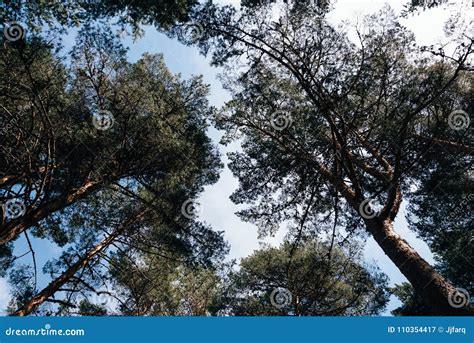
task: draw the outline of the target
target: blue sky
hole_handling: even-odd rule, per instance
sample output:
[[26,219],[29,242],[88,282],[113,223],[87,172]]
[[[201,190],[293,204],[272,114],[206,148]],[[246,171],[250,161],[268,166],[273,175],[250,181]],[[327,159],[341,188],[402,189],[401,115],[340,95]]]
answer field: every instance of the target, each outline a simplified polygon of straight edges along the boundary
[[[282,240],[285,234],[284,228],[278,231],[275,237],[268,238],[263,241],[258,240],[256,227],[252,225],[241,221],[234,213],[243,207],[234,204],[230,201],[229,197],[239,184],[227,168],[223,169],[219,182],[206,188],[200,199],[203,209],[200,219],[210,224],[215,230],[224,230],[225,238],[231,245],[231,250],[229,258],[239,258],[249,255],[263,242],[277,244]],[[202,74],[205,82],[209,84],[211,88],[209,99],[212,106],[221,107],[229,97],[218,80],[218,74],[223,71],[209,66],[209,60],[199,54],[196,48],[184,46],[178,42],[170,39],[159,33],[152,27],[145,27],[145,35],[136,41],[129,37],[125,37],[124,43],[129,49],[128,57],[132,63],[140,58],[143,53],[162,53],[169,69],[174,73],[180,73],[183,78],[188,78],[192,75]],[[440,8],[431,10],[405,21],[406,26],[413,30],[419,43],[426,45],[438,43],[444,39],[443,25],[452,10]],[[375,12],[388,2],[396,11],[400,11],[407,0],[338,0],[334,11],[329,18],[335,23],[344,20],[354,21],[361,18],[366,14]],[[391,285],[405,281],[403,276],[372,239],[368,239],[364,254],[367,261],[375,263],[389,276]],[[409,230],[404,215],[406,204],[405,202],[395,224],[395,228],[401,236],[414,246],[417,251],[432,264],[433,257],[425,243],[416,238],[415,234]],[[60,250],[42,242],[35,240],[36,250],[42,252],[39,263],[40,269],[45,261],[57,255]],[[4,309],[8,300],[6,280],[0,278],[0,310]],[[227,164],[226,152],[239,149],[237,143],[226,147],[219,146],[223,160]],[[70,48],[74,41],[75,30],[71,30],[64,42],[66,49]],[[211,127],[209,134],[217,144],[222,134]],[[398,306],[399,302],[393,296],[386,313]],[[20,240],[16,252],[24,252],[27,248],[26,243]],[[227,3],[238,4],[240,0],[221,0],[220,3]],[[46,283],[47,279],[41,280]]]

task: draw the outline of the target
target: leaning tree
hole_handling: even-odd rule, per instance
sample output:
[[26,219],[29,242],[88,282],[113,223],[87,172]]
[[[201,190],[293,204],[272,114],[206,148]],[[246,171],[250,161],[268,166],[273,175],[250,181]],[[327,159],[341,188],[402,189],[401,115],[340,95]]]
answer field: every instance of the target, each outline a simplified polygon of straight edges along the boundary
[[[58,44],[33,35],[22,37],[3,36],[0,52],[0,68],[4,71],[0,77],[0,117],[2,129],[0,133],[0,200],[3,204],[0,237],[2,275],[10,270],[11,280],[15,285],[11,310],[15,315],[25,315],[34,312],[44,303],[59,304],[59,313],[64,313],[80,295],[94,293],[99,285],[104,285],[111,254],[124,249],[145,249],[145,242],[155,254],[168,250],[189,262],[206,263],[226,250],[221,235],[194,221],[194,200],[206,184],[216,182],[220,165],[217,152],[206,135],[207,119],[211,112],[206,99],[208,90],[199,77],[183,80],[168,71],[161,55],[145,55],[134,64],[126,62],[126,51],[111,31],[87,25],[81,31],[68,61],[61,60],[54,49]],[[66,249],[59,259],[48,262],[43,271],[51,276],[51,283],[38,290],[38,266],[32,236],[38,239],[48,240]],[[30,251],[21,257],[14,248],[20,237],[28,242]],[[31,272],[21,264],[26,255],[32,257]]]
[[[394,222],[399,213],[403,197],[413,199],[424,186],[431,166],[422,160],[437,146],[457,165],[450,171],[465,173],[471,165],[473,148],[469,114],[474,110],[469,90],[472,77],[473,38],[467,35],[468,29],[457,36],[453,46],[438,49],[417,46],[413,34],[401,25],[391,9],[387,7],[377,14],[369,17],[353,31],[331,26],[325,19],[325,12],[310,4],[298,12],[291,6],[258,6],[238,11],[231,7],[220,8],[208,4],[196,12],[192,25],[196,28],[192,38],[183,41],[197,44],[205,52],[212,52],[213,63],[227,68],[223,83],[234,96],[217,122],[227,131],[227,141],[237,139],[242,142],[242,151],[231,154],[230,167],[241,183],[232,198],[237,203],[253,204],[250,208],[239,213],[242,217],[256,224],[264,231],[272,231],[281,223],[301,216],[302,209],[310,208],[309,215],[321,220],[331,211],[345,222],[369,233],[412,285],[435,314],[472,314],[467,299],[462,299],[460,306],[456,301],[462,294],[415,250],[394,228]],[[464,235],[471,237],[473,231],[465,231]],[[416,215],[423,218],[423,211]]]

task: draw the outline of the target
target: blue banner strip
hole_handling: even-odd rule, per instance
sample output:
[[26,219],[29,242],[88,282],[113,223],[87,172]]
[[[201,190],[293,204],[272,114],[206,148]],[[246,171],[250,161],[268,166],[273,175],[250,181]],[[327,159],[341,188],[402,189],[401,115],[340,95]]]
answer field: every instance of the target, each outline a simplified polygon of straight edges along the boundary
[[411,342],[448,343],[452,342],[473,343],[474,317],[298,317],[176,317],[34,317],[22,318],[0,317],[0,343],[17,342],[60,342],[115,343],[122,342],[139,343],[144,342],[175,343],[222,343],[226,342],[233,343],[284,343],[338,343],[357,342],[370,343]]

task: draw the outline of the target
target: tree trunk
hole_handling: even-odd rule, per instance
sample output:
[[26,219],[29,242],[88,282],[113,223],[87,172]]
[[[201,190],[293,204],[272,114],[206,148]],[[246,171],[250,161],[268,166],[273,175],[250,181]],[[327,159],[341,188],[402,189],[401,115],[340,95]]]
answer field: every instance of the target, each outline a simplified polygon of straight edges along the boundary
[[8,223],[2,227],[0,227],[0,245],[4,245],[30,227],[34,225],[39,221],[46,218],[51,214],[68,206],[89,194],[93,190],[101,183],[89,181],[79,188],[74,190],[69,194],[59,199],[51,201],[40,207],[31,211],[25,215]]
[[469,307],[469,303],[465,306],[460,308],[456,308],[450,305],[449,299],[452,299],[456,289],[447,281],[427,262],[403,239],[393,230],[393,223],[390,219],[382,220],[378,218],[370,220],[366,220],[367,227],[378,244],[408,280],[414,288],[416,292],[422,296],[425,302],[431,309],[434,315],[456,315],[460,316],[465,315],[474,315],[474,311]]
[[88,251],[85,255],[70,267],[35,296],[31,299],[18,310],[11,315],[13,316],[25,316],[31,313],[49,298],[51,297],[80,270],[88,265],[96,256],[102,252],[122,233],[126,230],[134,223],[144,216],[146,211],[142,211],[131,219],[130,219],[122,225],[113,233],[104,239],[94,247]]

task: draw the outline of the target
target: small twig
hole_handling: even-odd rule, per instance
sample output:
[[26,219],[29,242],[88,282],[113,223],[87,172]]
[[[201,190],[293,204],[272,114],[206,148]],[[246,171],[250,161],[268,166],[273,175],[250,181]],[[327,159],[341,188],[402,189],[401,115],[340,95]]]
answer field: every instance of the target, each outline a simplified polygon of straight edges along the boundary
[[26,231],[24,232],[25,236],[25,237],[29,246],[32,257],[34,268],[34,280],[35,278],[34,285],[34,293],[36,293],[37,287],[37,266],[36,262],[35,253],[32,246],[31,242],[28,235]]

